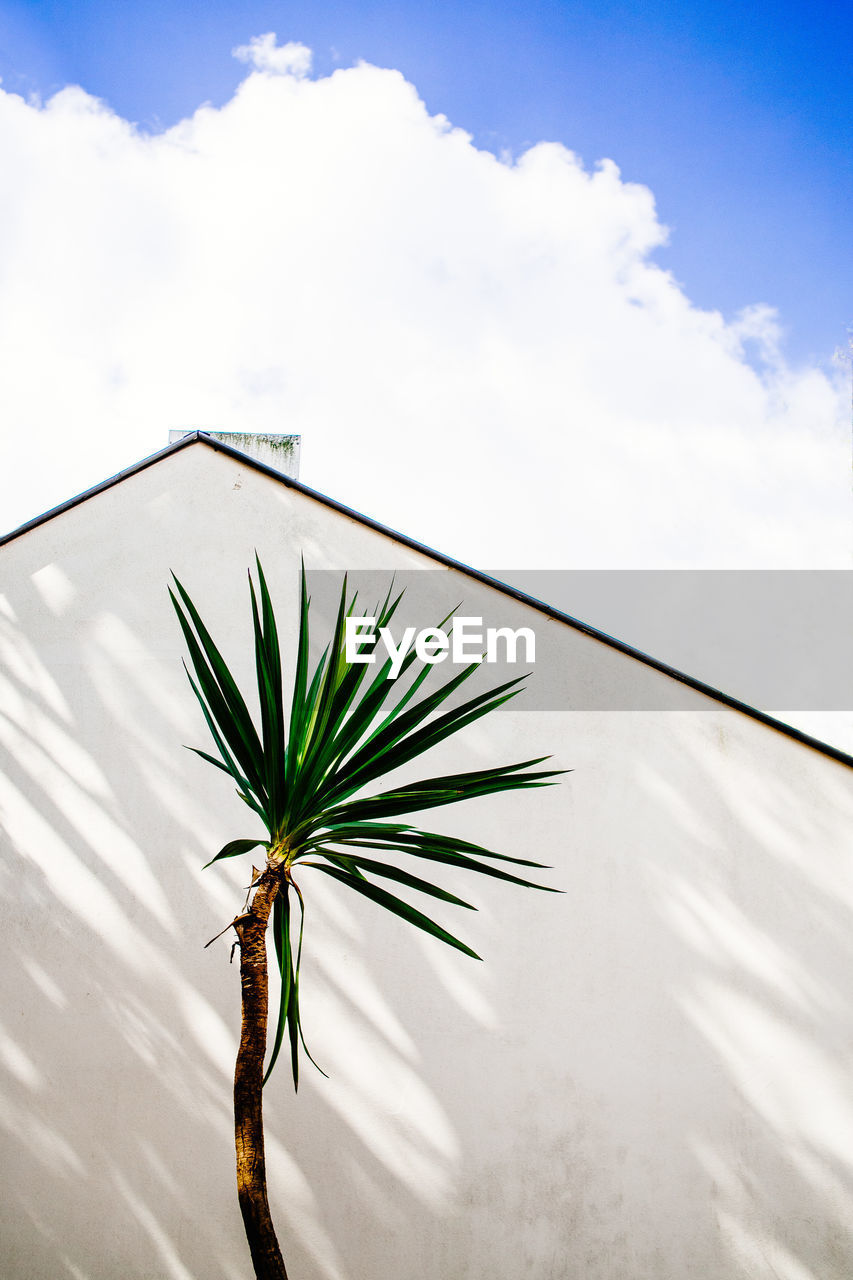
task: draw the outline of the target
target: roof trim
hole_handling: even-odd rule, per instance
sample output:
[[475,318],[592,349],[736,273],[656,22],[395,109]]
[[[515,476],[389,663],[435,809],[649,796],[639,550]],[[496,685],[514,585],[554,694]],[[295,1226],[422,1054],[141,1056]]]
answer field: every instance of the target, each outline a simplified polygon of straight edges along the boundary
[[344,505],[201,431],[196,431],[0,537],[1,547],[179,451],[199,442],[251,468],[321,504],[447,567],[455,570],[566,625],[736,711],[853,770],[853,756],[803,732],[696,678],[688,675],[612,636],[507,584],[427,546]]

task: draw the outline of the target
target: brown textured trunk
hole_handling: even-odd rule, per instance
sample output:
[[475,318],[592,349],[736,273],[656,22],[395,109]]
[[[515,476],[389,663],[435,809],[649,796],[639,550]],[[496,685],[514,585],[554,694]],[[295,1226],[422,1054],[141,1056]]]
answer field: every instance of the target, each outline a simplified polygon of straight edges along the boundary
[[240,1043],[235,1067],[234,1102],[237,1181],[240,1207],[257,1280],[287,1280],[287,1275],[270,1214],[266,1183],[262,1105],[262,1085],[268,1021],[268,979],[265,935],[272,906],[281,884],[281,867],[269,865],[257,882],[251,906],[246,914],[235,922],[241,953],[242,1022]]

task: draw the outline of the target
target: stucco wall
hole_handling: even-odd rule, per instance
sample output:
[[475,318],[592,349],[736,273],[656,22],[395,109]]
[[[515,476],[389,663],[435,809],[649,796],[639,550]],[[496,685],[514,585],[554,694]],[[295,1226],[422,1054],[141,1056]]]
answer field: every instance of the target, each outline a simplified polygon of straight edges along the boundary
[[[550,864],[562,897],[457,879],[481,911],[443,915],[486,959],[479,965],[304,873],[308,913],[303,995],[307,1037],[329,1080],[308,1069],[295,1098],[284,1066],[265,1091],[271,1200],[292,1280],[517,1280],[718,1280],[839,1280],[853,1274],[851,1008],[853,771],[696,693],[694,710],[605,713],[504,709],[434,761],[471,767],[551,752],[571,773],[558,787],[449,809],[432,824]],[[0,549],[0,807],[4,925],[0,937],[0,1118],[5,1134],[0,1191],[0,1272],[11,1280],[236,1279],[250,1273],[233,1186],[230,1092],[240,992],[227,937],[202,950],[244,899],[245,868],[199,868],[227,839],[255,832],[225,780],[180,745],[206,745],[204,726],[180,667],[181,641],[165,590],[173,568],[250,684],[246,570],[257,547],[292,642],[300,553],[310,569],[436,569],[416,553],[200,444],[188,447]],[[424,576],[424,593],[536,628],[551,680],[570,682],[653,683],[656,702],[666,706],[667,678],[585,636],[446,570]]]

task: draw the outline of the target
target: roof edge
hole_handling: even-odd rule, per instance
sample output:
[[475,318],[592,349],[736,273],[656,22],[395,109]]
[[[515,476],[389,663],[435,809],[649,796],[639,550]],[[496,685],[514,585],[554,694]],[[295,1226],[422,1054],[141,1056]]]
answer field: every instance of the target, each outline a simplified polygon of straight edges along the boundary
[[166,456],[174,453],[201,439],[213,446],[214,442],[201,432],[195,431],[188,435],[124,469],[56,506],[35,517],[0,537],[0,547],[3,546],[115,485],[159,462]]
[[195,431],[0,537],[0,547],[5,545],[173,454],[198,442],[210,447],[323,505],[378,532],[444,566],[455,570],[515,600],[604,644],[733,710],[737,711],[853,770],[853,756],[693,677],[594,627],[530,595],[421,543],[319,492],[201,431]]

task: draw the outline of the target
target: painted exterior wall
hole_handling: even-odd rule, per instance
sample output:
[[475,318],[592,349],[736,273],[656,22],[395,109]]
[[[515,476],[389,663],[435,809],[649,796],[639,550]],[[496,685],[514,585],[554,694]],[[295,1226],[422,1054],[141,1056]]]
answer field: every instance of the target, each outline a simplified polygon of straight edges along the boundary
[[[300,435],[248,433],[206,429],[204,434],[233,448],[261,463],[293,479],[298,479],[301,448],[301,439]],[[168,430],[168,444],[174,444],[186,436],[195,434],[201,428],[177,428]]]
[[[853,771],[696,692],[687,711],[525,711],[520,699],[435,758],[436,771],[551,753],[572,773],[557,787],[439,810],[432,825],[549,864],[561,897],[447,877],[481,911],[440,916],[486,959],[482,966],[304,873],[308,913],[303,991],[306,1035],[329,1080],[307,1069],[296,1098],[283,1065],[265,1092],[271,1201],[292,1280],[517,1280],[742,1280],[840,1280],[853,1274],[853,977]],[[310,569],[422,569],[428,610],[446,600],[537,630],[541,655],[534,675],[571,689],[596,684],[684,707],[684,687],[601,643],[495,592],[199,443],[184,449],[0,548],[0,807],[4,925],[0,938],[0,1117],[5,1135],[0,1192],[0,1274],[13,1280],[236,1279],[251,1274],[233,1187],[230,1095],[240,988],[227,937],[202,950],[242,904],[247,872],[237,865],[200,869],[224,841],[256,831],[225,779],[180,746],[208,744],[181,666],[182,643],[165,591],[170,568],[184,580],[218,640],[251,684],[246,569],[259,550],[292,653],[300,553]]]

